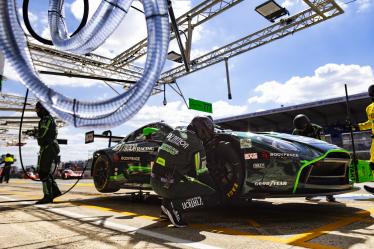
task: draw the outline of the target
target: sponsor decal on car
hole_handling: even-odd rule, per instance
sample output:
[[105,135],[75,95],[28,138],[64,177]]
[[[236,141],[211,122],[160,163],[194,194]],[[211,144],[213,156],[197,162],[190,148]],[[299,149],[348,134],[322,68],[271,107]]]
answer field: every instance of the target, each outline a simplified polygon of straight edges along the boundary
[[232,186],[231,190],[225,195],[230,198],[231,197],[233,196],[238,189],[239,185],[236,183],[234,183],[233,188]]
[[122,156],[121,159],[123,161],[140,161],[140,157],[130,157]]
[[159,148],[159,152],[161,150],[163,150],[172,155],[176,155],[180,152],[177,149],[167,144],[163,143]]
[[265,163],[253,163],[252,167],[254,168],[252,169],[264,169],[265,167]]
[[259,154],[260,158],[265,160],[276,159],[286,159],[299,158],[299,154],[295,153],[272,153],[265,151],[261,151],[263,152],[259,152]]
[[288,185],[287,181],[282,181],[273,180],[269,181],[262,181],[254,182],[254,185],[257,186],[266,186],[270,187],[281,186],[286,186]]
[[136,144],[121,144],[114,147],[113,150],[119,152],[153,152],[155,148],[153,147],[141,147]]
[[245,160],[254,160],[258,159],[258,154],[256,153],[245,153],[244,156]]
[[273,158],[297,158],[300,156],[296,153],[270,153],[270,157]]
[[242,138],[244,139],[240,139],[240,147],[241,149],[252,148],[252,143],[251,139],[247,138]]
[[198,206],[202,206],[204,205],[201,197],[199,196],[195,197],[185,200],[187,201],[182,202],[182,206],[183,210],[193,208]]
[[182,138],[172,133],[169,133],[166,138],[166,140],[178,146],[180,146],[184,148],[185,149],[189,147],[189,143]]

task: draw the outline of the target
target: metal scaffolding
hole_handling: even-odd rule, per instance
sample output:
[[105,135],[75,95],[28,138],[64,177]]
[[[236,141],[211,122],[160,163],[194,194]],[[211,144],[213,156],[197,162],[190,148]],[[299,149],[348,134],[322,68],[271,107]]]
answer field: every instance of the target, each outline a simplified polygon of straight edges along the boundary
[[[283,18],[263,29],[257,31],[196,58],[191,58],[192,37],[194,29],[200,25],[223,13],[229,9],[240,4],[244,0],[205,0],[198,5],[176,19],[179,31],[186,35],[186,41],[184,49],[190,71],[187,71],[185,65],[179,65],[162,73],[153,94],[163,92],[161,85],[165,84],[174,83],[176,79],[197,71],[274,41],[285,37],[332,18],[343,13],[343,9],[333,0],[303,0],[309,8],[292,16]],[[147,40],[144,39],[112,59],[91,53],[86,55],[78,55],[57,50],[52,47],[40,44],[28,36],[28,45],[35,68],[41,73],[53,74],[62,76],[88,78],[110,82],[122,85],[126,89],[139,79],[143,72],[143,68],[135,65],[136,61],[147,53]],[[22,111],[23,97],[4,94],[0,94],[0,111]],[[32,111],[36,100],[30,100],[25,111]],[[175,39],[175,34],[171,32],[171,40]],[[0,126],[0,130],[7,127]]]
[[[208,0],[203,2],[178,18],[177,19],[178,26],[186,35],[187,39],[185,49],[186,56],[191,69],[188,73],[182,65],[171,69],[162,73],[158,84],[174,82],[177,79],[191,73],[222,61],[226,58],[230,58],[281,38],[285,37],[334,17],[344,12],[340,6],[333,0],[318,0],[312,1],[304,0],[310,8],[306,10],[287,18],[283,18],[276,23],[239,39],[197,58],[190,59],[193,29],[242,2],[243,0],[220,1],[218,0]],[[85,55],[77,55],[60,51],[48,46],[38,44],[29,37],[29,46],[33,62],[38,71],[46,71],[69,77],[77,77],[81,76],[86,77],[99,78],[123,85],[127,88],[141,77],[144,68],[130,64],[146,54],[147,48],[146,38],[112,59],[93,54]],[[154,93],[163,92],[157,87]],[[176,37],[172,33],[171,40]]]

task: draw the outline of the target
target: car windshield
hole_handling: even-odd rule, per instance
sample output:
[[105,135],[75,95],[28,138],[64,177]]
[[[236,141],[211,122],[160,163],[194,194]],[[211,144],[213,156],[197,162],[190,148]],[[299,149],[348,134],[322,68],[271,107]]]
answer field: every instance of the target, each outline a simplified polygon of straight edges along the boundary
[[257,134],[249,132],[231,132],[237,136],[249,138],[254,141],[259,141],[257,142],[262,143],[282,151],[294,151],[292,152],[299,151],[299,150],[295,145],[290,142],[289,142],[279,139],[267,136],[261,134]]

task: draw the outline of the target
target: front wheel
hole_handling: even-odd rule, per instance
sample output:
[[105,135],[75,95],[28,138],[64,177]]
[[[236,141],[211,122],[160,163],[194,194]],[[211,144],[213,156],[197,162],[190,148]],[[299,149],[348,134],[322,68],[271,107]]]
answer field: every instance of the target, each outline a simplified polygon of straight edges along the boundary
[[212,177],[217,187],[221,191],[223,196],[227,199],[234,199],[240,196],[242,186],[244,181],[245,173],[241,158],[240,159],[239,153],[235,149],[231,142],[224,141],[219,141],[213,152],[209,155],[212,159],[209,168]]
[[120,188],[117,183],[112,182],[109,180],[110,174],[110,167],[111,163],[109,159],[106,155],[100,155],[96,160],[93,166],[93,170],[92,174],[94,182],[95,187],[99,192],[106,193],[115,192],[119,190]]

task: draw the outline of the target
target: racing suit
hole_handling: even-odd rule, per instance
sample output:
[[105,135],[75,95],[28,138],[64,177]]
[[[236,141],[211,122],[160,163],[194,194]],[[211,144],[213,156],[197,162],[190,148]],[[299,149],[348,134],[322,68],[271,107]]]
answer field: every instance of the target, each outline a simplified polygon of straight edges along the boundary
[[9,156],[4,158],[3,162],[0,163],[1,164],[5,163],[1,173],[0,178],[0,183],[2,183],[4,177],[4,181],[7,183],[9,182],[9,178],[10,174],[11,166],[14,162],[14,160],[12,156]]
[[162,145],[160,147],[153,166],[151,176],[151,184],[155,192],[163,198],[171,201],[176,209],[183,212],[193,209],[214,206],[220,202],[220,196],[218,192],[212,188],[213,182],[206,166],[206,157],[205,150],[201,141],[193,131],[185,131],[175,130],[168,134]]
[[292,133],[293,135],[297,135],[309,137],[314,138],[321,140],[324,140],[324,137],[323,128],[320,126],[312,123],[305,131],[295,128]]
[[62,195],[55,181],[51,172],[52,163],[56,158],[59,152],[59,146],[56,139],[57,135],[57,130],[55,122],[53,118],[50,114],[45,114],[47,115],[42,116],[39,122],[38,127],[38,131],[36,135],[37,141],[40,148],[38,160],[38,171],[39,177],[43,184],[43,188],[44,198],[52,199],[57,196]]

